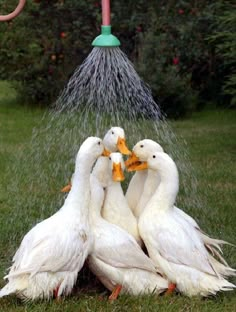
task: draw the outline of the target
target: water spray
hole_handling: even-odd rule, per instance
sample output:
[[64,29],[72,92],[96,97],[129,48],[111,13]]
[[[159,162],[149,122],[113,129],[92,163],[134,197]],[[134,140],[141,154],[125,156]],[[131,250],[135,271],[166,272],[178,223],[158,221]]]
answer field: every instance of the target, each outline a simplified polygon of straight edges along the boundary
[[94,39],[92,43],[93,49],[81,65],[76,69],[63,93],[57,102],[56,107],[58,111],[79,110],[83,104],[100,112],[109,113],[123,112],[129,119],[133,119],[139,114],[157,119],[160,117],[160,111],[152,96],[150,88],[143,82],[135,70],[133,65],[125,54],[120,50],[120,40],[111,33],[110,12],[110,0],[102,0],[102,19],[101,34]]
[[11,13],[7,15],[0,15],[0,21],[9,21],[16,17],[20,14],[24,7],[26,2],[26,0],[19,0],[19,2],[15,10]]

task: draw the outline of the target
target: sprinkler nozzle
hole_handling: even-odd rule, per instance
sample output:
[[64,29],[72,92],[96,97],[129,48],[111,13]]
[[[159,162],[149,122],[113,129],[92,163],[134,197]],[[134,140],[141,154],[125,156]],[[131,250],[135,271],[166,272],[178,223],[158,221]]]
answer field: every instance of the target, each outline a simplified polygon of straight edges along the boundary
[[99,47],[115,47],[120,46],[120,42],[118,38],[115,36],[111,34],[111,26],[109,25],[102,25],[101,28],[101,34],[95,38],[93,42],[92,41],[92,46]]

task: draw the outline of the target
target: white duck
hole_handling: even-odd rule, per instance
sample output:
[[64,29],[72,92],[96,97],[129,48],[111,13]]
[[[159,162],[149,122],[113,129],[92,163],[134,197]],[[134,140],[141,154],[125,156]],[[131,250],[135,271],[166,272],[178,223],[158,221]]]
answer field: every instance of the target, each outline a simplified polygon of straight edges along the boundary
[[13,258],[13,264],[7,277],[8,283],[0,292],[0,297],[15,293],[22,298],[29,300],[39,298],[48,298],[54,295],[58,297],[63,294],[66,295],[70,293],[77,278],[78,273],[82,267],[91,247],[92,240],[90,235],[89,218],[88,213],[90,198],[90,173],[95,160],[102,154],[104,147],[101,139],[94,137],[89,137],[84,141],[79,150],[76,160],[75,170],[72,188],[66,199],[64,204],[60,210],[50,217],[34,226],[24,237],[18,250]]
[[174,206],[179,187],[178,170],[173,160],[165,153],[155,152],[148,160],[148,168],[159,172],[161,181],[155,193],[149,201],[139,219],[139,226],[140,234],[147,248],[150,257],[161,269],[170,281],[176,284],[179,291],[186,295],[190,296],[199,295],[203,296],[214,295],[217,291],[232,290],[236,286],[223,278],[212,260],[205,246],[201,236],[193,224],[179,214],[175,213]]
[[[125,135],[125,134],[124,130],[120,127],[112,127],[111,129],[107,131],[106,135],[104,136],[103,143],[107,151],[112,152],[116,152],[118,149],[120,153],[127,155],[131,154],[126,144]],[[101,184],[105,187],[107,186],[109,166],[109,161],[107,157],[110,153],[105,153],[105,155],[98,158],[98,159],[93,169],[93,174],[97,177]],[[73,177],[72,175],[71,183],[63,188],[61,191],[63,192],[67,192],[70,190],[72,181],[73,181]]]
[[118,225],[132,235],[140,245],[142,244],[138,229],[137,221],[131,210],[128,205],[127,201],[124,195],[122,187],[120,182],[125,179],[123,171],[125,167],[123,159],[122,154],[118,153],[111,153],[108,160],[109,164],[108,173],[107,185],[105,194],[105,198],[102,210],[102,217],[109,222]]
[[[148,139],[144,139],[136,144],[133,149],[130,157],[125,163],[128,168],[128,171],[141,170],[140,172],[147,172],[147,176],[144,182],[143,191],[141,195],[138,203],[134,213],[138,219],[148,202],[156,190],[160,182],[160,177],[158,171],[147,168],[147,164],[145,163],[149,157],[151,157],[153,153],[158,152],[163,152],[162,148],[159,144],[152,140]],[[222,263],[221,263],[211,256],[210,255],[211,260],[217,268],[217,271],[222,275],[229,276],[235,273],[227,264],[221,255],[222,252],[221,247],[222,244],[228,244],[227,242],[222,240],[214,239],[206,235],[200,228],[196,221],[190,216],[182,210],[174,206],[173,211],[179,217],[183,218],[194,227],[195,227],[204,242],[204,243],[207,248],[213,255],[218,257]],[[138,173],[139,171],[135,172]]]
[[[143,167],[139,166],[140,171],[136,171],[130,182],[129,186],[126,193],[126,197],[129,203],[131,203],[132,210],[137,219],[139,218],[147,203],[151,197],[158,186],[160,181],[158,173],[155,171],[143,168],[147,170],[141,170]],[[163,152],[163,148],[159,144],[152,140],[148,139],[144,139],[136,144],[133,149],[130,157],[125,163],[128,168],[128,171],[133,171],[132,167],[138,164],[141,165],[141,162],[147,161],[147,156],[157,151],[159,152]]]
[[128,233],[121,228],[104,220],[101,216],[101,210],[104,199],[104,190],[98,181],[95,176],[91,175],[91,190],[90,215],[90,222],[94,237],[94,243],[92,251],[88,258],[88,265],[91,270],[99,279],[112,293],[109,299],[116,299],[120,291],[134,295],[153,293],[159,294],[167,289],[168,285],[167,280],[160,276],[157,272],[150,258],[146,256],[134,238]]

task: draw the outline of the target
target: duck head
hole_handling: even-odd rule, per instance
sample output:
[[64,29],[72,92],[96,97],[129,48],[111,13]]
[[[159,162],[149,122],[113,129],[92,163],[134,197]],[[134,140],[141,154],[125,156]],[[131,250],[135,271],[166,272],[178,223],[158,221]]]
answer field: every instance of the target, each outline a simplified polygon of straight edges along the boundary
[[125,164],[129,172],[148,169],[147,160],[154,152],[163,152],[163,148],[156,142],[152,140],[148,139],[146,139],[139,141],[134,147],[131,156],[126,160]]
[[76,162],[80,155],[89,155],[93,157],[94,159],[94,160],[103,154],[105,149],[104,146],[102,139],[101,139],[97,137],[88,137],[81,145],[77,155]]
[[122,155],[122,154],[117,152],[115,153],[111,153],[109,157],[109,165],[112,175],[112,180],[118,182],[124,181],[125,178],[124,173],[125,166]]
[[158,171],[159,175],[161,179],[161,182],[168,186],[169,193],[173,193],[175,197],[176,196],[179,186],[179,176],[177,167],[175,163],[171,157],[166,153],[162,152],[156,152],[149,156],[147,160],[147,164],[148,168],[153,170]]
[[108,150],[112,152],[116,152],[117,150],[121,153],[125,155],[130,155],[131,153],[126,144],[125,135],[124,131],[122,128],[118,127],[112,127],[106,134],[103,140],[103,142],[105,146]]
[[[76,167],[78,166],[81,160],[81,158],[84,158],[91,159],[91,162],[95,162],[96,159],[100,156],[107,156],[111,153],[107,151],[104,146],[103,142],[100,138],[96,137],[88,137],[81,145],[76,157]],[[70,191],[72,186],[73,177],[72,175],[72,179],[70,183],[61,189],[61,192],[68,192]]]

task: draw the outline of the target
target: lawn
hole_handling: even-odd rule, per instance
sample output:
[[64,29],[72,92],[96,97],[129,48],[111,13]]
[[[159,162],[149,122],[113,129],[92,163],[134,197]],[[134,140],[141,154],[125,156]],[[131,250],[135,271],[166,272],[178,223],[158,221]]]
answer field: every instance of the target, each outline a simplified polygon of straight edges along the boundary
[[[197,219],[203,230],[215,237],[224,239],[235,244],[235,234],[236,214],[235,210],[236,194],[235,184],[236,178],[236,111],[218,110],[195,113],[188,120],[171,121],[170,125],[181,142],[186,142],[188,158],[192,165],[199,185],[196,190],[196,196],[201,201],[197,209],[190,207],[181,207]],[[6,83],[0,83],[0,168],[1,172],[0,189],[0,288],[5,284],[2,278],[13,254],[22,238],[17,229],[19,225],[16,218],[12,219],[15,207],[8,204],[8,199],[13,193],[6,187],[8,183],[6,172],[14,158],[31,138],[33,128],[43,116],[43,110],[31,108],[18,104],[15,93]],[[116,302],[111,304],[107,301],[107,292],[96,291],[88,285],[83,285],[83,289],[79,284],[71,298],[63,299],[59,302],[52,301],[48,302],[22,303],[13,296],[6,298],[0,299],[0,311],[115,311],[220,311],[236,311],[236,301],[235,292],[221,293],[215,297],[207,299],[195,298],[188,298],[178,295],[167,297],[144,296],[136,298],[128,296],[120,296]],[[226,258],[230,265],[235,267],[236,259],[236,248],[227,246],[224,249]],[[13,172],[11,179],[17,179]],[[33,207],[31,213],[34,218]],[[178,205],[182,200],[178,199]],[[17,223],[13,224],[12,220]]]

